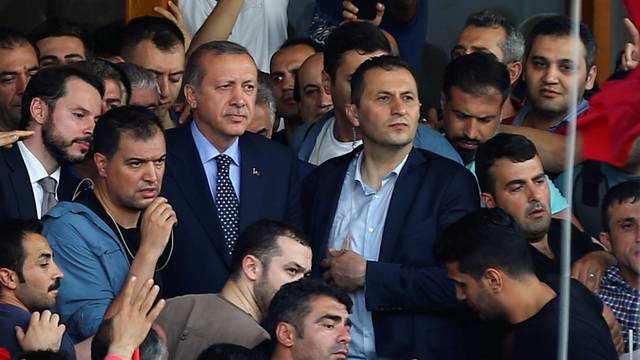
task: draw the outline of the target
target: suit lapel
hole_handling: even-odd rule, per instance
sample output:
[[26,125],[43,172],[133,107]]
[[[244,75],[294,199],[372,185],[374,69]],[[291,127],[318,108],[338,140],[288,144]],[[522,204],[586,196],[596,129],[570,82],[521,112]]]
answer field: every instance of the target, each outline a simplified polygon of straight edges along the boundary
[[192,209],[197,219],[206,231],[212,244],[223,260],[230,266],[230,258],[224,242],[224,238],[215,205],[201,161],[188,125],[175,130],[176,139],[175,154],[177,161],[172,162],[169,166],[169,171],[175,176],[175,181]]
[[33,190],[26,166],[17,145],[16,145],[6,151],[7,168],[9,169],[9,178],[12,184],[16,201],[16,206],[21,217],[28,218],[37,218],[37,211],[35,203]]
[[409,155],[403,168],[396,181],[388,209],[383,232],[379,256],[379,261],[387,261],[392,258],[398,243],[397,239],[403,228],[410,211],[413,207],[413,203],[415,199],[415,193],[424,179],[421,173],[416,173],[416,167],[428,161],[420,152],[413,148]]
[[269,181],[262,172],[268,165],[268,161],[264,159],[257,145],[249,135],[244,135],[239,138],[240,160],[240,215],[239,228],[241,232],[250,224],[260,219],[263,206],[263,197],[262,195],[265,190],[265,181]]

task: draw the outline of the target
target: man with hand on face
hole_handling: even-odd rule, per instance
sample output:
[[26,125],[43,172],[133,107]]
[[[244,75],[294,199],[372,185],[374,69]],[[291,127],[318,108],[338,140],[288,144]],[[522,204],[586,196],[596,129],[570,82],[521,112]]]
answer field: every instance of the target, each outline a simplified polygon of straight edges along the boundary
[[23,94],[30,79],[38,70],[38,61],[35,48],[24,35],[20,34],[9,28],[0,27],[0,132],[14,131],[19,129]]
[[44,228],[61,268],[66,271],[66,281],[62,284],[56,307],[68,328],[70,336],[77,342],[94,335],[103,318],[111,315],[112,310],[117,310],[121,297],[120,292],[129,276],[135,276],[140,279],[150,279],[154,277],[156,265],[165,266],[169,259],[161,257],[171,237],[173,226],[177,223],[176,215],[166,199],[158,196],[161,188],[166,154],[164,132],[157,116],[144,108],[127,106],[111,110],[102,116],[96,127],[94,147],[94,160],[99,175],[93,190],[85,190],[72,202],[62,202],[45,219]]
[[[561,307],[557,281],[551,286],[537,278],[530,254],[529,245],[519,228],[519,224],[503,210],[494,208],[479,210],[466,216],[449,227],[436,247],[434,255],[438,262],[446,263],[448,275],[455,283],[457,299],[464,302],[485,320],[502,319],[511,324],[511,333],[505,342],[503,358],[516,360],[556,359],[560,333],[558,324]],[[606,323],[601,315],[603,306],[596,296],[572,278],[570,283],[569,308],[568,360],[614,360],[618,358]]]
[[150,16],[146,16],[133,19],[128,23],[123,31],[121,54],[125,61],[138,65],[154,73],[160,87],[160,111],[159,116],[165,129],[176,127],[178,116],[172,109],[180,92],[185,65],[185,48],[183,35],[179,28],[168,19]]
[[40,218],[59,201],[72,199],[78,180],[66,165],[81,162],[89,151],[93,138],[93,131],[98,117],[101,113],[101,100],[104,90],[102,81],[92,74],[71,66],[61,66],[54,69],[44,69],[36,74],[30,81],[22,99],[22,113],[21,128],[33,131],[33,135],[19,142],[10,149],[0,149],[0,217],[28,218]]
[[275,296],[271,303],[265,324],[272,338],[271,360],[317,360],[346,359],[349,351],[351,322],[349,316],[353,304],[347,293],[340,289],[312,279],[302,279],[282,286]]
[[312,256],[310,246],[301,233],[285,223],[268,220],[261,220],[249,226],[238,239],[237,247],[232,260],[232,273],[219,294],[209,294],[187,295],[169,299],[165,308],[157,321],[167,333],[169,351],[171,359],[194,359],[212,344],[227,343],[253,348],[269,338],[269,334],[260,326],[266,315],[272,298],[282,285],[299,279],[310,273]]
[[[59,316],[48,311],[55,303],[63,274],[54,261],[53,252],[46,239],[41,235],[42,225],[38,220],[23,220],[5,219],[0,222],[2,233],[0,240],[0,348],[7,350],[11,359],[19,359],[29,344],[25,337],[25,333],[40,332],[39,341],[64,331],[64,325],[58,325]],[[46,350],[60,351],[70,359],[76,359],[72,340],[66,334],[57,338],[57,344]]]
[[286,221],[293,224],[299,224],[299,188],[297,178],[297,161],[287,148],[256,134],[246,131],[255,109],[257,85],[257,70],[253,59],[244,47],[228,41],[215,41],[200,46],[189,58],[185,74],[185,98],[192,110],[193,121],[190,125],[168,132],[168,170],[162,190],[181,217],[175,233],[176,241],[173,258],[163,273],[164,289],[168,296],[218,292],[229,277],[231,261],[238,235],[250,224],[264,218]]
[[433,245],[447,225],[480,206],[477,186],[472,175],[459,164],[424,150],[414,148],[413,143],[418,125],[420,102],[415,78],[407,63],[396,57],[380,56],[367,60],[355,72],[351,81],[351,102],[346,108],[348,118],[363,134],[363,146],[346,155],[327,161],[305,179],[302,199],[306,232],[311,235],[315,254],[321,254],[314,262],[316,270],[324,269],[324,277],[350,293],[354,300],[351,334],[350,358],[369,359],[377,357],[400,358],[426,358],[457,359],[461,351],[451,340],[459,335],[454,319],[443,313],[457,306],[452,286],[441,267],[436,266],[431,255]]

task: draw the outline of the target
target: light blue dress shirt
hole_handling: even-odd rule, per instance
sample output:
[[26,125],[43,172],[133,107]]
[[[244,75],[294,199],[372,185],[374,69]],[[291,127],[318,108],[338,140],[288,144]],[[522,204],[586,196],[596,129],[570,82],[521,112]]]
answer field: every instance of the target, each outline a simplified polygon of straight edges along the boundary
[[[222,153],[201,133],[195,122],[191,122],[191,131],[196,147],[206,175],[211,193],[214,199],[216,194],[217,164],[215,157]],[[238,139],[236,138],[232,145],[227,148],[223,153],[229,156],[232,160],[230,166],[229,175],[239,202],[240,202],[240,155]],[[189,174],[184,175],[189,177]]]
[[[384,225],[396,181],[408,157],[402,160],[399,165],[383,178],[380,189],[376,190],[370,187],[362,180],[361,169],[364,154],[362,153],[351,162],[346,173],[328,243],[329,248],[342,249],[346,237],[350,236],[350,249],[364,257],[368,261],[378,261]],[[352,322],[350,335],[352,339],[349,352],[349,359],[376,359],[375,338],[371,314],[366,308],[365,297],[365,289],[350,294],[353,301],[353,308],[350,318]]]

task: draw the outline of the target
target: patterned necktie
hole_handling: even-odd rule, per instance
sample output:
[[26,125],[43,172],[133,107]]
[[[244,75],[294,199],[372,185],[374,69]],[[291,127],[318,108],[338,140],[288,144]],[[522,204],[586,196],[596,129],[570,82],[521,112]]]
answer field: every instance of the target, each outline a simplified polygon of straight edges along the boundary
[[38,181],[42,188],[44,193],[42,202],[41,211],[41,217],[43,217],[49,210],[55,206],[58,202],[56,198],[56,187],[57,181],[53,178],[48,176]]
[[234,249],[235,243],[238,237],[239,225],[239,204],[229,173],[230,166],[232,159],[224,153],[215,157],[217,164],[216,193],[215,201],[216,207],[221,224],[225,240],[229,255],[231,255]]

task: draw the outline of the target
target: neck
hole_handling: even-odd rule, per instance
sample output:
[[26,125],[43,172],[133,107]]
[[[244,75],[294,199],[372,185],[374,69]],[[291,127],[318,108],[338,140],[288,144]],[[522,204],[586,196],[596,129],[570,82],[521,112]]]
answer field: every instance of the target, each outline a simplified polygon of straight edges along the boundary
[[249,287],[251,286],[240,280],[235,280],[229,279],[225,284],[220,294],[225,299],[239,308],[251,316],[259,323],[262,321],[263,315],[259,308],[253,291]]
[[275,341],[274,349],[270,359],[273,360],[293,360],[293,357],[290,350],[287,348],[278,344],[276,339],[272,339],[272,341]]
[[195,124],[198,128],[198,129],[211,144],[221,153],[227,150],[234,142],[237,138],[237,136],[232,136],[222,135],[210,130],[210,127],[206,125],[201,125],[201,122],[196,120]]
[[630,285],[633,289],[640,290],[640,275],[638,272],[631,269],[621,264],[617,264],[621,272],[621,274],[626,283]]
[[141,211],[125,208],[114,203],[110,197],[105,182],[104,178],[100,178],[96,183],[94,193],[105,210],[113,219],[117,224],[127,229],[136,228]]
[[42,164],[45,168],[48,174],[52,174],[54,171],[60,167],[60,165],[56,159],[52,156],[46,148],[42,139],[41,134],[36,133],[30,137],[24,139],[23,142],[24,144],[31,152]]
[[513,290],[509,294],[505,294],[505,298],[508,299],[507,312],[507,320],[512,324],[516,324],[524,321],[530,318],[536,314],[550,301],[556,297],[556,293],[547,285],[539,280],[534,274],[526,275],[525,279],[512,280]]
[[555,255],[551,249],[548,242],[548,234],[545,234],[543,238],[541,240],[535,241],[529,241],[530,245],[550,259],[554,259]]
[[2,290],[3,293],[0,299],[0,304],[5,304],[15,306],[24,310],[28,312],[32,312],[16,297],[14,292],[9,290],[5,288],[5,289]]
[[166,130],[173,128],[175,128],[175,124],[170,115],[170,110],[168,110],[165,114],[160,120],[163,127]]
[[546,130],[551,127],[559,124],[565,117],[568,113],[561,113],[561,114],[545,112],[534,109],[532,109],[526,116],[524,120],[524,125],[532,128],[536,128],[542,130]]
[[334,123],[333,134],[336,139],[341,142],[346,142],[358,140],[362,139],[361,133],[358,131],[354,132],[353,126],[347,118],[345,113],[341,112],[336,109],[335,114],[335,118],[336,118]]
[[99,177],[95,163],[92,157],[88,156],[81,162],[73,165],[74,170],[80,179],[84,179],[86,178],[90,179],[95,183]]
[[362,177],[364,181],[368,186],[377,190],[381,187],[382,178],[391,172],[404,158],[412,150],[412,143],[406,145],[402,147],[379,146],[375,144],[367,143],[364,147],[364,156],[361,169],[362,173]]

